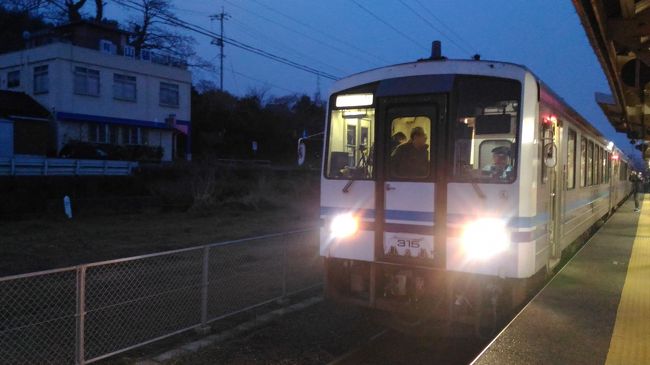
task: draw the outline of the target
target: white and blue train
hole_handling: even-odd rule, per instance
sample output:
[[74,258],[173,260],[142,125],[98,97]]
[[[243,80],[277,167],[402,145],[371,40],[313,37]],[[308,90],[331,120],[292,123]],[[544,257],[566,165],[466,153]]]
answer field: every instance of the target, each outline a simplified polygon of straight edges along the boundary
[[505,299],[511,306],[520,304],[527,283],[554,268],[567,248],[613,211],[630,195],[628,162],[624,154],[526,68],[516,64],[476,60],[448,60],[442,57],[433,58],[366,71],[335,82],[329,99],[321,187],[321,213],[320,254],[325,258],[327,295],[332,298],[389,311],[424,311],[446,307],[442,314],[448,318],[455,305],[483,300],[485,293]]

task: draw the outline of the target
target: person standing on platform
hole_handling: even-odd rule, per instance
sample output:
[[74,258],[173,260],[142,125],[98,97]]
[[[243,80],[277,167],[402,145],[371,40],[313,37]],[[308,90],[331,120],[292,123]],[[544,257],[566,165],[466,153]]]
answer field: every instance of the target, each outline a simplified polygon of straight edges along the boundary
[[642,177],[638,175],[641,173],[632,172],[630,176],[630,180],[632,183],[632,192],[634,195],[634,199],[635,207],[634,212],[640,212],[640,200],[639,202],[640,197],[639,196],[644,193],[643,192],[643,182]]

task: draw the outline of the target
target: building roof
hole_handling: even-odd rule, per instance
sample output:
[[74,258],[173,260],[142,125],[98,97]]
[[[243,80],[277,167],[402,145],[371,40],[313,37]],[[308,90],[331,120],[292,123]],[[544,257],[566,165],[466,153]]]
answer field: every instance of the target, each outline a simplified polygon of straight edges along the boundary
[[30,96],[22,92],[16,92],[4,90],[0,90],[0,117],[15,119],[48,119],[50,115],[49,111]]
[[[609,83],[612,96],[596,95],[596,100],[614,128],[619,132],[625,132],[631,141],[650,141],[650,96],[650,59],[650,1],[644,0],[572,0],[587,36]],[[644,152],[644,159],[650,159],[650,148]]]

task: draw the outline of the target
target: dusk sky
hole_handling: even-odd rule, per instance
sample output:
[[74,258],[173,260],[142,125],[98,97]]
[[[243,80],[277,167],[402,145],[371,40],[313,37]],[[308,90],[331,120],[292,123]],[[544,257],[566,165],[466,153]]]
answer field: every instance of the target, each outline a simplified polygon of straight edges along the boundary
[[[528,1],[482,0],[396,0],[387,1],[367,0],[216,0],[212,1],[174,0],[177,16],[181,19],[219,33],[219,21],[211,21],[209,15],[220,13],[222,6],[231,18],[225,22],[225,36],[339,77],[381,66],[412,61],[429,56],[431,41],[438,39],[443,42],[443,54],[450,58],[469,58],[477,52],[483,59],[505,61],[526,65],[580,113],[627,152],[635,152],[623,134],[615,133],[595,102],[594,92],[611,92],[570,0],[532,0]],[[315,75],[286,66],[226,44],[224,88],[233,94],[244,95],[253,89],[267,90],[267,95],[280,96],[293,93],[315,94],[318,79]],[[197,41],[197,50],[200,56],[218,65],[218,49],[205,35],[193,34]],[[128,19],[130,12],[109,0],[105,12],[107,18]],[[218,73],[194,71],[194,82],[205,79],[218,83]],[[332,80],[320,78],[321,94],[327,95]]]

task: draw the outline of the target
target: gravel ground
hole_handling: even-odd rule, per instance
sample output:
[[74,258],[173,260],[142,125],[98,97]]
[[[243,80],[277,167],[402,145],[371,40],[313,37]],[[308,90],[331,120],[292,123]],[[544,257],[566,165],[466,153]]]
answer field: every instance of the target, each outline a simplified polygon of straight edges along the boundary
[[179,358],[169,363],[174,365],[229,364],[239,365],[246,364],[326,364],[342,354],[357,346],[383,328],[372,322],[370,312],[361,308],[342,306],[325,301],[303,311],[288,315],[270,324],[247,335],[206,348],[196,353]]
[[[376,316],[368,310],[357,307],[340,305],[325,301],[303,311],[285,316],[267,326],[235,339],[206,348],[197,353],[181,357],[168,363],[173,365],[206,364],[273,364],[292,365],[327,364],[337,359],[343,364],[468,364],[489,341],[466,336],[448,339],[431,334],[417,336],[389,330],[375,341],[367,343],[370,338],[385,329],[371,319]],[[341,361],[340,357],[357,348],[362,349]]]

